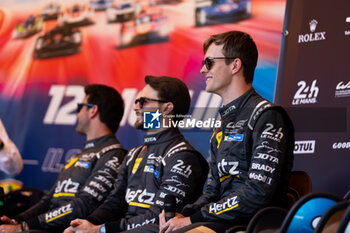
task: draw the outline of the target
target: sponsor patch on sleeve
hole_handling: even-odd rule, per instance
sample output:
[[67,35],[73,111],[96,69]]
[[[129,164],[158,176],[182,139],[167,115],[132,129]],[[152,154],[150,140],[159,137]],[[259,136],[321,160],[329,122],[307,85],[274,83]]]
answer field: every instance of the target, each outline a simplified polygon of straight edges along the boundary
[[79,167],[88,168],[90,167],[90,162],[81,161],[77,161],[75,164],[75,167]]
[[217,144],[217,148],[219,148],[222,138],[222,136],[223,132],[221,131],[217,133],[216,136]]
[[225,141],[234,141],[239,142],[243,141],[244,135],[242,134],[237,134],[233,135],[225,136],[224,142]]
[[65,166],[64,169],[67,169],[73,165],[78,159],[78,157],[76,157],[72,158]]
[[144,169],[144,173],[145,172],[153,173],[157,179],[158,177],[159,179],[159,172],[153,167],[155,166],[150,166],[146,165]]
[[132,174],[135,174],[142,160],[142,158],[137,158],[135,161],[132,171]]

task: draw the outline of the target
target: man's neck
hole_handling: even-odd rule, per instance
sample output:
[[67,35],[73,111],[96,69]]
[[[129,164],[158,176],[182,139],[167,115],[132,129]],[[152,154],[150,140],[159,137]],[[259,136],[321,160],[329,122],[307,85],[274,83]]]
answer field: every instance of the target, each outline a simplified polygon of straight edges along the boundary
[[113,134],[113,133],[109,128],[105,127],[97,127],[96,129],[92,130],[89,131],[86,135],[86,140],[88,141],[93,140],[97,138],[111,134]]
[[150,129],[146,131],[146,134],[149,135],[155,134],[159,133],[168,129],[169,128],[161,128],[159,129]]
[[[244,94],[252,88],[252,86],[251,84],[247,84],[245,85],[235,86],[235,87],[230,90],[229,90],[224,93],[220,94],[221,97],[223,101],[223,105],[227,105],[228,104],[234,100],[238,98]],[[235,90],[232,90],[233,89]]]

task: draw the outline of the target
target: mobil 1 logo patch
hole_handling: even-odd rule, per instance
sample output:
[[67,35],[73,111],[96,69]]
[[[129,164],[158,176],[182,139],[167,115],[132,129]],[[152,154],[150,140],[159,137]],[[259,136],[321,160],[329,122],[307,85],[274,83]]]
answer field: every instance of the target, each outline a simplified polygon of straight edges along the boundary
[[160,129],[161,127],[161,122],[160,118],[161,114],[158,109],[157,111],[144,111],[143,114],[143,128],[146,129]]

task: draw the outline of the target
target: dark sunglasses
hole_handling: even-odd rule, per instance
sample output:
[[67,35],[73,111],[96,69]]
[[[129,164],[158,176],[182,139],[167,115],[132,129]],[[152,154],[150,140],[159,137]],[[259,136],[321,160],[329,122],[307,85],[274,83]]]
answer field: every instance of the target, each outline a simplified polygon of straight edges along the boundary
[[144,104],[148,102],[153,101],[164,103],[168,102],[170,101],[155,99],[145,97],[141,97],[135,100],[135,104],[139,104],[140,108],[143,108]]
[[202,61],[202,66],[205,65],[206,69],[209,70],[211,69],[215,59],[235,59],[238,57],[206,57],[205,60]]
[[81,110],[83,106],[88,106],[86,107],[90,108],[94,106],[94,104],[84,103],[78,103],[77,106],[77,112],[78,114]]

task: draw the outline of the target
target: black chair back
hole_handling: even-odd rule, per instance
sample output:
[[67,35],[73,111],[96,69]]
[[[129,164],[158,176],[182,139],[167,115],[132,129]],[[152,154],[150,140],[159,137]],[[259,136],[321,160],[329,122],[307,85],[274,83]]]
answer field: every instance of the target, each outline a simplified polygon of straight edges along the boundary
[[274,232],[280,228],[284,219],[285,218],[287,214],[287,210],[277,207],[267,207],[257,212],[257,214],[252,218],[247,227],[246,232],[247,233],[269,232]]
[[350,219],[350,205],[349,205],[346,210],[341,220],[338,228],[337,233],[343,233],[350,232],[350,223],[349,225]]

